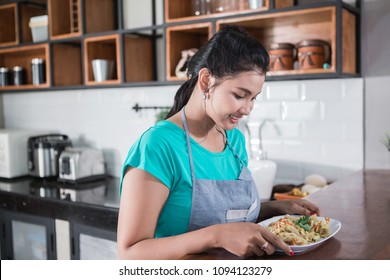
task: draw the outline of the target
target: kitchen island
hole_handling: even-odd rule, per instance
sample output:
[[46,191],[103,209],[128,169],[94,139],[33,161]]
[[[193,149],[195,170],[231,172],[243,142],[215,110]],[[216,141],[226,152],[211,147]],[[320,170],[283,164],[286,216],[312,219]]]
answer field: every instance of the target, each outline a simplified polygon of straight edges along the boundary
[[[321,215],[339,220],[342,226],[338,233],[318,247],[306,253],[290,257],[278,254],[262,257],[258,259],[297,259],[306,260],[327,259],[331,260],[338,259],[390,259],[390,170],[363,170],[353,174],[330,185],[324,189],[308,196],[307,199],[319,205],[321,209]],[[16,180],[0,180],[0,218],[12,214],[27,214],[31,217],[41,217],[53,220],[57,219],[69,221],[71,229],[75,225],[97,229],[97,232],[103,232],[100,236],[108,236],[115,241],[119,202],[119,179],[111,178],[79,186],[70,185],[55,181],[39,180],[28,177]],[[212,250],[206,253],[189,255],[182,259],[240,259],[224,250]],[[2,232],[2,249],[7,241]],[[70,257],[77,259],[81,256],[73,252]],[[75,237],[71,233],[71,238]]]

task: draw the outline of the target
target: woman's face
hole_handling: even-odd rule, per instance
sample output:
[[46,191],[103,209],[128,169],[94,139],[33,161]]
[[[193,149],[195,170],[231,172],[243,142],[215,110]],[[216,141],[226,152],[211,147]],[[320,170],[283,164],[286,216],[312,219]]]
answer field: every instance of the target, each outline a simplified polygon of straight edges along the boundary
[[[210,97],[207,101],[206,111],[209,117],[213,119],[215,123],[222,127],[223,129],[230,130],[236,127],[242,117],[249,115],[253,108],[256,98],[261,91],[266,77],[254,71],[247,71],[249,72],[244,72],[232,78],[225,80],[218,85],[216,87],[211,87],[209,93]],[[213,81],[212,80],[211,85],[212,86]]]

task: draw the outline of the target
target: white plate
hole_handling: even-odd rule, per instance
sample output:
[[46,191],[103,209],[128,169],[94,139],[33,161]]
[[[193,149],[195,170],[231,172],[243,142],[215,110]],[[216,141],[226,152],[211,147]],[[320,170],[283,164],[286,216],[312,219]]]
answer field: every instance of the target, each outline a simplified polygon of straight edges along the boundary
[[[341,228],[341,224],[338,220],[332,219],[330,219],[330,236],[328,237],[319,239],[317,242],[306,245],[292,246],[289,247],[294,251],[294,254],[300,254],[312,249],[318,246],[335,235]],[[263,221],[258,224],[266,228],[270,223],[277,221],[281,218],[285,217],[285,215],[279,215],[281,216],[276,216],[269,219]],[[280,249],[275,247],[275,251],[280,253],[284,252]],[[319,221],[320,220],[325,220],[325,217],[317,217]],[[300,215],[289,215],[292,217],[300,217]]]

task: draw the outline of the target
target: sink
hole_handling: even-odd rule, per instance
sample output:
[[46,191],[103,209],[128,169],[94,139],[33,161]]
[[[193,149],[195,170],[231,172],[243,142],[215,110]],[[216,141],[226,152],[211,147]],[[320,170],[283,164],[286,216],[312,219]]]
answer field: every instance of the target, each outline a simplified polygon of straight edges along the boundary
[[276,172],[277,164],[273,161],[265,159],[261,160],[249,159],[248,167],[251,172],[257,188],[258,192],[259,192],[260,200],[264,201],[265,200],[270,200],[274,183]]

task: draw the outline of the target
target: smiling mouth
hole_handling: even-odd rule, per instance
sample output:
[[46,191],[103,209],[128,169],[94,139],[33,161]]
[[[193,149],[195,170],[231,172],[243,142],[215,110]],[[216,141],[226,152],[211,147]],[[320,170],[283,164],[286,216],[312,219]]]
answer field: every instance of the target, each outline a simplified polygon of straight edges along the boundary
[[241,117],[238,117],[233,115],[229,115],[229,116],[232,120],[236,122],[240,121]]

